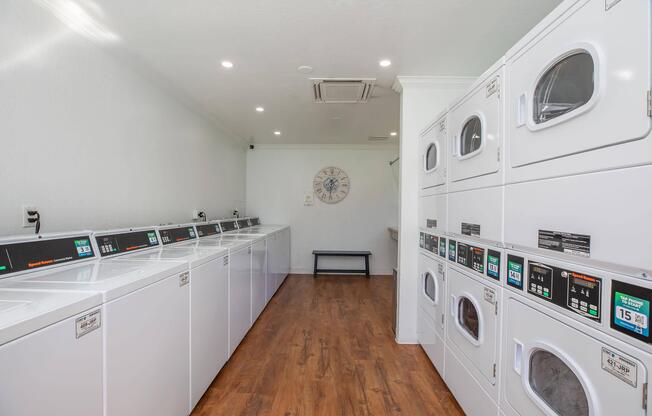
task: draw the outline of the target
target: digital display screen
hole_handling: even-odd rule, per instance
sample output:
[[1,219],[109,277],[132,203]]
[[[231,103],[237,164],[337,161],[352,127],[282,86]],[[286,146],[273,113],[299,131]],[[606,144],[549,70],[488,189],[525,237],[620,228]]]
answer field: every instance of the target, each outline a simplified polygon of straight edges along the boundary
[[176,228],[164,229],[159,230],[160,235],[162,244],[165,245],[183,241],[191,240],[196,238],[194,227],[190,226],[186,227],[180,227]]
[[223,221],[222,220],[221,225],[223,232],[231,231],[236,230],[236,221]]
[[199,238],[205,237],[218,234],[222,232],[221,231],[219,227],[219,224],[206,224],[202,225],[196,226],[197,234]]
[[138,231],[109,235],[97,236],[96,241],[100,254],[103,257],[109,256],[122,253],[134,251],[160,245],[155,230],[144,230],[142,231]]
[[578,285],[586,288],[593,289],[598,286],[598,285],[597,281],[593,278],[591,278],[575,274],[575,273],[571,272],[571,284]]
[[89,236],[74,237],[0,245],[0,275],[43,267],[66,263],[93,257],[94,253]]
[[249,223],[248,220],[244,219],[237,221],[238,227],[240,229],[248,228],[249,227]]

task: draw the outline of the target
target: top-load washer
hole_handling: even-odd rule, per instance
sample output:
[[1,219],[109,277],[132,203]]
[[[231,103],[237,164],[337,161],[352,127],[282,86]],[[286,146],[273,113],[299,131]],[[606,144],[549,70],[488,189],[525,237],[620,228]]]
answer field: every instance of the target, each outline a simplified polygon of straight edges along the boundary
[[446,237],[442,235],[435,235],[420,231],[419,282],[417,338],[420,344],[441,376],[445,378],[445,329],[446,321],[445,317],[447,296],[446,289],[447,255],[446,251],[447,241]]
[[499,407],[500,376],[501,306],[502,292],[501,274],[504,269],[504,253],[501,249],[466,239],[448,239],[449,258],[455,259],[448,263],[446,278],[447,301],[449,305],[446,320],[445,381],[465,412],[471,416],[497,415]]
[[502,243],[503,239],[504,166],[502,153],[504,137],[504,59],[502,58],[484,73],[456,103],[451,106],[448,114],[449,134],[451,142],[448,165],[448,189],[447,232],[454,235],[490,242]]
[[650,304],[652,300],[652,282],[528,253],[507,250],[508,269],[511,277],[504,292],[504,305],[503,384],[501,396],[501,409],[506,416],[562,415],[571,416],[648,415],[648,386],[652,361],[652,337],[650,333]]
[[[99,232],[92,234],[98,247],[113,246],[119,248],[111,252],[102,252],[103,257],[115,256],[119,261],[169,261],[186,263],[190,269],[190,406],[193,409],[228,359],[228,252],[227,248],[215,249],[200,249],[192,247],[180,247],[174,243],[163,247],[134,253],[130,247],[146,246],[156,235],[155,227]],[[167,235],[164,226],[162,234]],[[119,256],[124,253],[132,254]]]
[[[74,268],[54,268],[43,273],[30,273],[0,282],[2,288],[85,292],[100,293],[102,304],[99,314],[103,335],[103,354],[104,416],[148,415],[153,414],[175,416],[189,414],[189,310],[188,269],[186,263],[174,262],[147,261],[139,262],[111,260],[89,262]],[[68,235],[55,239],[56,244],[61,244],[61,239],[68,239],[67,244],[74,242],[75,249],[93,253],[90,237],[86,234],[81,238],[77,235]],[[158,244],[155,236],[146,235],[141,247],[132,251],[149,248]],[[119,242],[114,241],[104,247],[104,251],[113,251]],[[130,250],[131,245],[120,245],[117,250]],[[68,261],[72,256],[66,255],[63,261]]]
[[646,1],[622,1],[583,0],[564,2],[509,52],[507,60],[509,109],[507,146],[508,154],[507,185],[505,189],[505,242],[508,247],[534,252],[638,277],[652,276],[652,241],[649,237],[652,221],[649,207],[652,202],[649,185],[652,174],[652,144],[650,136],[650,85],[652,77],[650,23],[652,4]]
[[[103,415],[103,375],[102,356],[103,332],[99,330],[102,323],[100,307],[103,299],[98,292],[54,291],[43,289],[20,290],[0,288],[0,366],[3,374],[0,378],[0,415],[27,416],[57,414],[76,416]],[[54,270],[65,273],[69,269],[74,276],[77,268],[96,258],[91,246],[89,232],[83,232],[71,237],[63,235],[45,235],[2,239],[0,245],[0,287],[5,286],[17,275],[31,276],[42,275]]]
[[434,121],[422,131],[419,138],[420,158],[420,187],[422,195],[440,194],[447,192],[447,178],[446,173],[448,154],[447,118],[448,110],[446,110],[436,116]]
[[192,225],[184,225],[165,230],[162,228],[158,230],[163,240],[165,234],[172,233],[185,242],[177,247],[187,246],[208,249],[228,248],[229,252],[229,272],[229,356],[231,356],[251,327],[252,323],[252,275],[251,270],[252,246],[252,240],[243,237],[239,239],[223,239],[219,233],[211,234],[206,233],[202,238],[197,238],[197,234]]

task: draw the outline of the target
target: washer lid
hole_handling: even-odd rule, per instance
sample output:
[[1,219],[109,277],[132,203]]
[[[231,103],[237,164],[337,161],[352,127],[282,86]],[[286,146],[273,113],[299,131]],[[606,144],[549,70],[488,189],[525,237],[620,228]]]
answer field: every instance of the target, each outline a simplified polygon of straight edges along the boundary
[[221,248],[213,250],[208,249],[204,249],[186,246],[172,246],[159,250],[152,250],[145,252],[124,257],[118,260],[141,261],[150,261],[154,260],[161,261],[171,261],[186,262],[193,268],[221,257],[229,252],[227,248]]
[[188,262],[137,261],[130,261],[118,259],[97,261],[74,267],[30,274],[0,282],[0,289],[19,289],[65,291],[100,292],[105,302],[118,298],[163,279],[180,273],[188,269]]
[[96,292],[68,292],[37,290],[22,290],[0,289],[0,345],[11,341],[83,312],[94,307],[101,305],[102,301],[101,295]]

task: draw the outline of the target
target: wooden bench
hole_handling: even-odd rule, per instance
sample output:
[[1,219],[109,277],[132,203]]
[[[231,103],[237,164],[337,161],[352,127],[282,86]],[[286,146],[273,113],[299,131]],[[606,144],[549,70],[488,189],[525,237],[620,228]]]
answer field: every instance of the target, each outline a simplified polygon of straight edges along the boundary
[[[363,273],[370,278],[369,257],[372,253],[369,251],[357,251],[323,250],[313,250],[314,260],[314,270],[313,275],[315,278],[318,273],[341,273],[345,274],[356,273]],[[365,263],[365,269],[320,269],[318,266],[318,260],[320,256],[333,257],[364,257]]]

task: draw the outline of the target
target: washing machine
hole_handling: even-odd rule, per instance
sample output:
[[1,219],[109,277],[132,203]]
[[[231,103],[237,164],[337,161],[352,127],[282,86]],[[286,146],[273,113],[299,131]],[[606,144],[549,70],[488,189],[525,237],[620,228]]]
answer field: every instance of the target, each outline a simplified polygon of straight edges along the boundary
[[[231,356],[244,337],[252,326],[252,240],[244,237],[233,236],[233,238],[225,239],[219,234],[197,238],[195,232],[191,233],[189,225],[176,226],[174,233],[183,233],[184,242],[177,246],[182,247],[187,246],[208,249],[219,249],[224,247],[229,250],[229,258],[228,262],[229,272],[229,356]],[[159,229],[162,238],[168,231]]]
[[498,415],[500,379],[500,368],[502,275],[504,268],[504,251],[494,246],[484,245],[468,239],[449,240],[449,258],[456,259],[448,263],[447,282],[446,347],[445,356],[446,370],[444,380],[467,415]]
[[448,115],[448,132],[451,142],[447,171],[449,192],[490,187],[498,187],[504,184],[503,156],[504,128],[504,58],[502,58],[477,79],[461,98],[451,105]]
[[447,240],[445,236],[432,234],[420,231],[419,282],[418,311],[418,341],[443,379],[445,372],[445,364],[444,360],[445,352],[444,341],[445,337],[446,287],[446,255]]
[[652,276],[652,243],[647,231],[651,229],[649,181],[652,176],[652,144],[649,132],[651,123],[649,103],[651,75],[650,1],[565,1],[509,52],[507,60],[509,113],[507,148],[508,154],[507,185],[505,191],[505,242],[513,249],[528,250],[570,261],[644,278]]
[[[110,253],[102,253],[103,258],[113,256],[120,261],[164,261],[181,262],[188,265],[190,271],[190,409],[194,408],[228,359],[228,248],[204,249],[189,247],[179,247],[180,242],[151,250],[142,250],[136,253],[120,256],[120,250]],[[153,227],[127,230],[117,230],[95,233],[93,235],[98,247],[112,246],[117,248],[128,247],[124,252],[131,253],[130,247],[148,246],[157,232]],[[163,235],[168,235],[164,228]]]
[[[54,268],[44,273],[29,273],[1,282],[0,287],[25,290],[47,290],[61,292],[71,291],[99,293],[102,299],[100,322],[103,334],[103,359],[104,415],[108,416],[151,415],[149,414],[176,416],[189,413],[190,393],[189,368],[190,320],[189,273],[186,263],[177,262],[103,260],[85,263],[74,268]],[[93,250],[90,236],[70,234],[59,237],[52,243],[58,250],[62,240],[69,246],[73,242],[74,248],[67,247],[70,252],[83,250],[89,257],[103,249]],[[152,236],[146,234],[142,249],[113,242],[105,247],[104,251],[117,249],[127,251],[147,250],[154,244]],[[66,262],[71,257],[63,251],[57,251],[57,257]],[[40,249],[31,253],[39,255]]]
[[646,415],[649,374],[652,363],[652,338],[649,331],[650,307],[652,300],[652,282],[529,253],[507,250],[508,272],[516,278],[507,281],[504,304],[503,391],[501,401],[502,412],[507,415]]
[[448,155],[447,118],[448,109],[436,116],[434,121],[425,128],[420,134],[419,140],[420,154],[420,185],[421,195],[426,195],[439,194],[447,192],[447,179],[446,172]]
[[[61,414],[76,416],[101,415],[103,410],[103,339],[101,306],[103,297],[96,292],[56,291],[34,289],[26,290],[0,288],[0,366],[2,373],[0,380],[0,414],[18,416]],[[43,275],[55,270],[64,274],[68,269],[74,275],[77,268],[95,259],[88,232],[71,237],[50,235],[9,238],[0,241],[0,287],[12,281],[16,275],[30,276]]]

